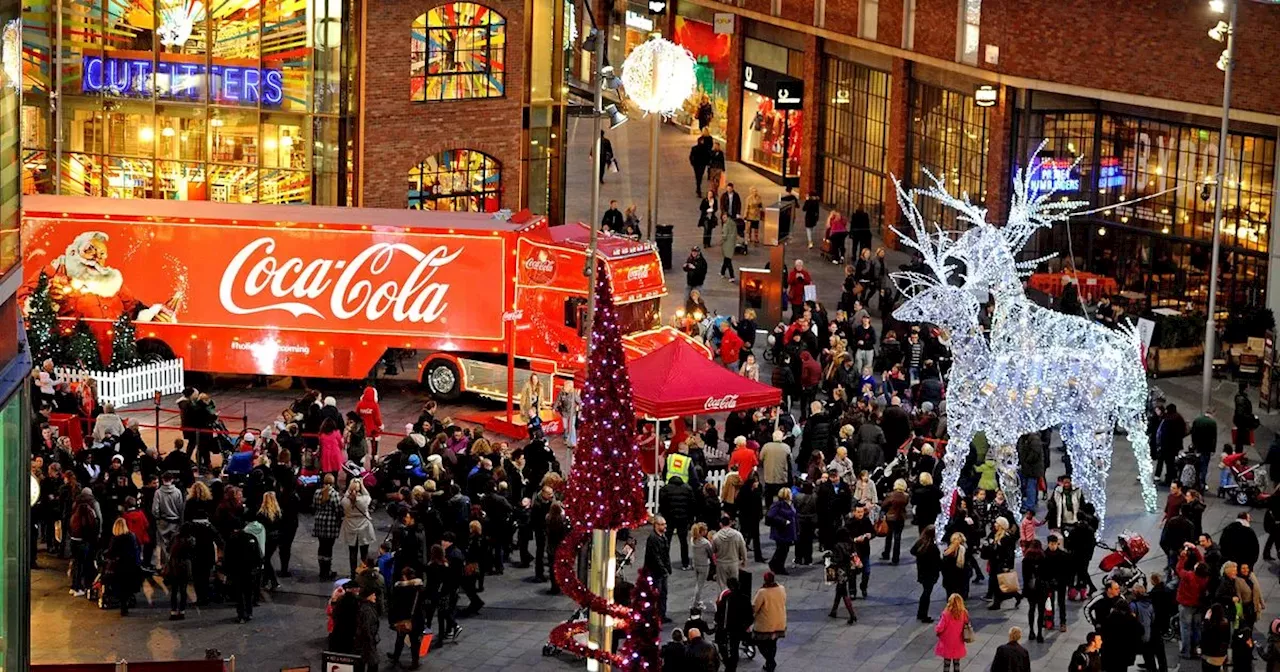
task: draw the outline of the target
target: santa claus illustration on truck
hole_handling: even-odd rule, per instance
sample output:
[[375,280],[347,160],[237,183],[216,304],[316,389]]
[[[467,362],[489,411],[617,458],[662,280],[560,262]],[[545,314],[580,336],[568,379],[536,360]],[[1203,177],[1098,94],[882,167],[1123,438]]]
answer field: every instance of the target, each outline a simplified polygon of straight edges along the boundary
[[[138,299],[127,286],[122,272],[107,263],[109,255],[108,235],[101,231],[85,231],[75,237],[62,254],[52,259],[42,270],[49,282],[49,294],[59,318],[87,320],[97,339],[104,361],[110,361],[110,339],[107,332],[111,325],[120,315],[128,313],[136,322],[177,322],[177,307],[181,302],[181,292],[177,292],[166,302],[147,305]],[[38,276],[23,288],[28,297],[38,281]]]

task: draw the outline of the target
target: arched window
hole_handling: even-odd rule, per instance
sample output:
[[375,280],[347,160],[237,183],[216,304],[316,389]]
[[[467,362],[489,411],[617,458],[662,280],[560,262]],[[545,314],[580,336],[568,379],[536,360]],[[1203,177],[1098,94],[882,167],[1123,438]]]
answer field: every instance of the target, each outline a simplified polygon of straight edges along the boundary
[[417,17],[412,28],[411,77],[411,100],[417,102],[500,97],[504,95],[506,21],[502,15],[482,5],[466,2],[453,2],[435,8]]
[[479,151],[464,149],[451,149],[431,157],[413,167],[409,172],[408,207],[414,209],[451,211],[496,212],[500,207],[501,183],[501,170],[499,161]]

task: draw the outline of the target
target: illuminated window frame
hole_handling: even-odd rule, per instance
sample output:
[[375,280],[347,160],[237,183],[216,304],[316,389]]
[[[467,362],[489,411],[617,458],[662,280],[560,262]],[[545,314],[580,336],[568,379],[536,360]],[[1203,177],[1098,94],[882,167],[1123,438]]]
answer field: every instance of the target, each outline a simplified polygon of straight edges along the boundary
[[501,14],[483,5],[466,2],[455,2],[438,6],[417,17],[411,29],[411,102],[422,102],[503,97],[505,93],[506,20]]
[[407,195],[407,204],[410,209],[480,212],[493,212],[500,208],[502,186],[500,161],[478,150],[462,149],[450,149],[435,155],[415,165],[409,172],[409,185]]

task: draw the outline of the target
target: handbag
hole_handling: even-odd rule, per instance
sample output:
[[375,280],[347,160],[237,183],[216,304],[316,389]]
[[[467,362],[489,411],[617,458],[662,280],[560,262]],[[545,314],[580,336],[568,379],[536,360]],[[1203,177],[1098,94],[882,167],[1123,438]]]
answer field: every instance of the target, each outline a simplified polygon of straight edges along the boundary
[[1011,571],[1002,572],[997,575],[998,586],[1001,593],[1008,594],[1015,594],[1020,592],[1020,586],[1018,576],[1016,572],[1011,570]]
[[876,523],[874,528],[875,534],[879,537],[886,537],[889,533],[889,524],[885,518],[880,518]]
[[967,620],[963,627],[962,638],[965,643],[972,643],[976,641],[976,637],[971,624]]
[[413,631],[413,623],[412,616],[416,611],[416,607],[420,596],[420,592],[414,594],[415,595],[412,607],[410,611],[410,618],[400,620],[395,622],[393,626],[396,632],[401,635],[408,634]]
[[464,576],[475,576],[479,574],[479,566],[477,562],[466,562],[464,566],[463,572]]

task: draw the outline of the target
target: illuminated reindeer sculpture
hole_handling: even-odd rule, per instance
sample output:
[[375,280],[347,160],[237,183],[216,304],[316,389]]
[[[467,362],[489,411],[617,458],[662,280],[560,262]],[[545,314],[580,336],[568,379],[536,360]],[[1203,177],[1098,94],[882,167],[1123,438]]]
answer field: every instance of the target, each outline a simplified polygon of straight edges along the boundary
[[[946,331],[953,354],[947,405],[949,440],[942,487],[945,494],[954,492],[973,434],[982,430],[996,454],[1003,489],[1016,511],[1018,504],[1016,441],[1021,435],[1059,426],[1073,466],[1073,475],[1104,522],[1106,507],[1105,478],[1110,469],[1113,432],[1117,424],[1127,432],[1138,462],[1146,508],[1154,511],[1155,495],[1146,443],[1146,379],[1140,356],[1140,339],[1133,330],[1111,331],[1084,318],[1039,307],[1025,297],[1020,272],[1040,261],[1018,262],[1014,256],[1037,228],[1065,219],[1072,202],[1047,203],[1048,194],[1035,195],[1031,178],[1018,174],[1009,226],[998,229],[985,221],[986,210],[949,195],[940,183],[917,193],[956,209],[959,221],[972,227],[960,236],[936,226],[930,233],[911,195],[898,188],[899,204],[915,235],[899,234],[904,244],[920,252],[930,273],[903,272],[894,275],[906,284],[907,301],[893,313],[899,320],[935,323]],[[978,290],[992,293],[996,306],[989,343],[978,324]],[[962,265],[964,269],[959,285],[950,282]],[[946,506],[936,525],[946,525],[948,514]]]

